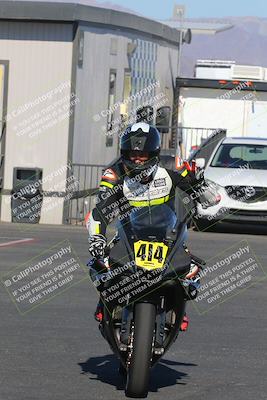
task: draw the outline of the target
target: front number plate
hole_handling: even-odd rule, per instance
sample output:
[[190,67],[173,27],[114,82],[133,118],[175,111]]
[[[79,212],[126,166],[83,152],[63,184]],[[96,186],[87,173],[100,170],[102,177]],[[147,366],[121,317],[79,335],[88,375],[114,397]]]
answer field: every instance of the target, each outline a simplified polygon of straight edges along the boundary
[[150,242],[140,240],[134,243],[134,248],[135,262],[137,266],[143,268],[147,270],[159,269],[164,267],[164,264],[168,250],[168,246],[163,243],[159,242]]

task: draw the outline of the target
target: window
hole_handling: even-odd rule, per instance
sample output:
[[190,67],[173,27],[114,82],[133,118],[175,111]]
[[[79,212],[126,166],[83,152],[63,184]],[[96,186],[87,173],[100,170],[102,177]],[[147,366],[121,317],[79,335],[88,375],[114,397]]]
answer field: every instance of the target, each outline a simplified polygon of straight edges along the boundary
[[109,76],[109,88],[108,107],[107,126],[106,147],[112,147],[113,145],[113,137],[114,131],[113,133],[114,123],[114,106],[115,102],[116,86],[116,71],[112,70],[111,69]]
[[219,148],[215,155],[211,164],[212,167],[231,168],[237,168],[244,167],[252,169],[258,169],[267,170],[267,145],[249,144],[243,144],[239,143],[237,144],[222,144]]
[[37,176],[37,172],[36,170],[24,169],[17,169],[17,180],[21,180],[36,181],[38,179]]
[[118,39],[116,38],[111,38],[110,43],[110,54],[113,55],[117,55],[118,45]]
[[125,117],[128,118],[128,114],[129,110],[128,111],[129,103],[129,99],[131,95],[132,85],[131,73],[130,70],[125,70],[124,73],[124,80],[123,97],[123,101],[125,105]]
[[84,31],[80,30],[82,31],[79,31],[78,48],[78,66],[81,68],[83,66],[84,50]]

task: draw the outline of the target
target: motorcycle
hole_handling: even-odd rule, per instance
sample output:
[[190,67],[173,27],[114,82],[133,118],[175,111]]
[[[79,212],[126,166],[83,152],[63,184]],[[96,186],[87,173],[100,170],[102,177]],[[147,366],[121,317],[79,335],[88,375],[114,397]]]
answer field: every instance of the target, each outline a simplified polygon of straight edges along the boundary
[[[99,326],[100,332],[120,361],[119,371],[126,379],[125,394],[129,397],[147,397],[149,380],[150,370],[164,355],[177,338],[185,310],[186,301],[197,297],[198,282],[184,278],[190,268],[192,257],[184,246],[184,241],[186,233],[186,219],[180,223],[175,221],[169,207],[163,205],[144,211],[140,209],[128,218],[128,223],[119,226],[119,232],[111,241],[106,249],[107,255],[105,261],[92,259],[88,264],[92,281],[98,290],[103,304],[103,319]],[[195,262],[204,265],[203,261],[195,256]]]

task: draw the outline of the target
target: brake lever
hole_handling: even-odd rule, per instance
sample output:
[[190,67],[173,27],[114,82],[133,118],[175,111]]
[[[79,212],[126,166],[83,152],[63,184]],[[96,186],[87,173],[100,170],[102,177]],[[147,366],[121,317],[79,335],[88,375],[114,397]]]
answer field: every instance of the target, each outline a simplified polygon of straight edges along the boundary
[[90,267],[92,266],[97,272],[104,272],[102,271],[107,270],[107,267],[105,262],[102,258],[98,258],[94,257],[88,261],[87,266]]

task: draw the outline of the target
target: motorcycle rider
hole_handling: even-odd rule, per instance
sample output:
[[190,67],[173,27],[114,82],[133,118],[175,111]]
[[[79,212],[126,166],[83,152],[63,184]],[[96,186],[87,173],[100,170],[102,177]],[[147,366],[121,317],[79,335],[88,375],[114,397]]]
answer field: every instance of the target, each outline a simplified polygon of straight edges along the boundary
[[[153,126],[145,122],[137,122],[127,128],[122,135],[120,142],[120,147],[121,157],[104,171],[97,196],[96,205],[92,212],[88,213],[85,219],[87,228],[89,232],[89,251],[93,257],[103,259],[105,255],[105,249],[107,242],[105,235],[107,225],[110,224],[115,217],[119,217],[120,223],[124,224],[132,210],[142,208],[154,207],[166,204],[175,224],[176,218],[174,210],[175,191],[176,186],[190,195],[194,190],[194,186],[198,183],[195,174],[186,168],[181,169],[176,172],[159,166],[160,158],[161,140],[159,131]],[[185,278],[190,279],[197,277],[199,270],[199,266],[192,262],[190,270]],[[103,304],[100,300],[95,313],[96,320],[101,321],[102,317]],[[188,325],[188,319],[186,315],[181,326],[181,330],[186,330]]]

